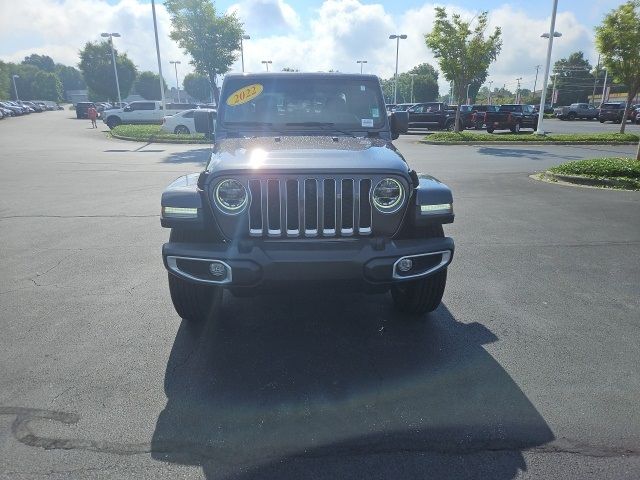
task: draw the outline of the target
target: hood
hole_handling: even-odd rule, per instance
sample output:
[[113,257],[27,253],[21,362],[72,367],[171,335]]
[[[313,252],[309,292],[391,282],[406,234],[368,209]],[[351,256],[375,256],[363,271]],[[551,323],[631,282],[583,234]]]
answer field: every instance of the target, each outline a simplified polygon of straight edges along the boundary
[[410,170],[404,159],[391,143],[385,140],[376,138],[356,138],[341,136],[283,136],[278,137],[232,138],[222,140],[216,144],[207,170],[215,174],[225,171],[224,173],[253,171],[276,172],[312,172],[317,171],[339,173],[367,170],[382,173],[387,172],[405,174]]

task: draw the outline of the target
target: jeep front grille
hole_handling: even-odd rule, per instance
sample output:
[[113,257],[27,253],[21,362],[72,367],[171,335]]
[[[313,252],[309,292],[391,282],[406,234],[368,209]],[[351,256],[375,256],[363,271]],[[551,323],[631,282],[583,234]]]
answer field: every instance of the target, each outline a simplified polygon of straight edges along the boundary
[[365,235],[370,235],[372,231],[372,208],[370,202],[371,179],[337,178],[283,178],[279,179],[250,179],[248,183],[251,200],[249,208],[249,228],[251,236],[286,237],[323,237]]

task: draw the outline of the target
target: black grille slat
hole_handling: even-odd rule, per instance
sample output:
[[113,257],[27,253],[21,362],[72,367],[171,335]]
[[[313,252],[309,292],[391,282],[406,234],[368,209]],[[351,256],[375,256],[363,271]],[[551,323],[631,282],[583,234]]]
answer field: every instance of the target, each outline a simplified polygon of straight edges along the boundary
[[261,185],[259,180],[250,180],[249,183],[251,202],[249,209],[249,222],[251,235],[256,236],[261,236],[263,233],[262,208],[262,200]]
[[371,233],[371,227],[372,213],[370,200],[371,186],[371,179],[360,179],[359,208],[358,230],[362,233]]
[[318,222],[318,202],[317,181],[314,179],[305,179],[304,182],[305,186],[304,191],[304,206],[305,210],[304,214],[305,234],[309,236],[313,236],[317,234]]
[[280,180],[267,180],[267,217],[268,233],[271,235],[281,235],[281,211],[280,188]]
[[336,183],[335,179],[325,179],[323,182],[324,187],[323,198],[324,207],[323,218],[323,234],[328,235],[334,235],[336,227]]
[[353,233],[354,223],[354,183],[352,179],[343,179],[342,182],[341,221],[341,233],[345,235],[350,235]]
[[286,181],[286,224],[287,234],[291,236],[295,236],[299,234],[299,204],[298,181],[293,179],[291,179]]

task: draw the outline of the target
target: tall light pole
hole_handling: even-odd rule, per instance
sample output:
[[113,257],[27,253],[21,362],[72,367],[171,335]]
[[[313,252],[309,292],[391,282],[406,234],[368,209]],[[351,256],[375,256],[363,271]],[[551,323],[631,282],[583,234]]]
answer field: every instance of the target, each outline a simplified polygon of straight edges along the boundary
[[161,99],[162,107],[163,111],[166,111],[166,104],[164,87],[164,83],[161,64],[162,65],[159,46],[157,25],[156,16],[155,5],[155,1],[151,0],[153,21],[155,38],[155,42],[159,75],[160,86],[161,94]]
[[356,63],[360,64],[360,72],[362,75],[363,71],[363,64],[369,63],[366,61],[368,60],[357,60]]
[[409,74],[411,78],[411,94],[410,99],[411,103],[413,103],[415,102],[414,95],[414,79],[418,74],[413,73],[409,73]]
[[263,64],[265,64],[266,67],[266,71],[269,72],[269,64],[272,64],[272,61],[270,60],[264,60],[260,62]]
[[119,85],[118,75],[117,70],[114,50],[113,41],[113,37],[120,37],[120,33],[101,33],[101,37],[108,37],[110,44],[111,48],[112,60],[114,71],[117,90],[119,104],[122,103]]
[[466,100],[467,104],[468,104],[472,103],[470,102],[469,93],[469,89],[471,84],[470,82],[467,86],[466,93]]
[[177,69],[177,65],[182,63],[179,61],[169,61],[169,63],[174,65],[175,69],[176,83],[176,87],[178,98],[178,103],[180,103],[180,97],[179,86]]
[[399,49],[399,40],[408,38],[406,34],[396,35],[398,34],[389,35],[389,39],[396,39],[397,42],[396,55],[395,73],[394,80],[394,103],[397,103],[397,93],[398,75],[398,71]]
[[245,72],[244,57],[243,44],[243,40],[248,40],[252,38],[250,36],[245,34],[240,37],[241,49],[241,56],[242,70],[243,74]]
[[595,106],[595,94],[597,85],[600,61],[600,55],[599,53],[597,64],[595,69],[593,93],[592,94],[592,106],[596,107]]
[[[605,96],[608,73],[608,70],[605,69],[605,77],[603,87],[601,100],[601,104],[605,102]],[[15,86],[15,83],[14,84]]]
[[518,77],[516,80],[517,82],[516,101],[517,104],[521,103],[520,98],[520,82],[522,79],[522,77]]
[[546,91],[548,81],[551,57],[553,42],[553,38],[561,36],[561,33],[555,31],[555,27],[557,8],[558,0],[553,0],[552,8],[552,12],[549,32],[542,35],[543,38],[548,38],[548,44],[544,75],[543,88],[541,95],[541,99],[538,117],[537,128],[534,134],[544,135],[543,123],[544,115],[544,110]]
[[556,86],[557,72],[554,73],[554,78],[552,86],[552,87],[551,106],[553,107],[554,102],[555,104],[556,90]]
[[16,83],[16,78],[20,78],[19,75],[14,75],[16,74],[12,75],[12,78],[14,89],[16,100],[17,101],[19,101],[18,93]]
[[491,105],[492,103],[491,95],[492,93],[492,84],[495,82],[492,80],[488,82],[489,84],[489,89],[488,104]]

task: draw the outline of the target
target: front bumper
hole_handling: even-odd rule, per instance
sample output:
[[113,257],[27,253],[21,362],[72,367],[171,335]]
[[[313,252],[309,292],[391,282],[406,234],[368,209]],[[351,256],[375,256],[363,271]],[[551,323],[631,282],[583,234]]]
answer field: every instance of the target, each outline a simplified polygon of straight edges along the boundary
[[[429,276],[447,267],[453,258],[454,248],[453,239],[447,237],[428,239],[386,240],[380,238],[364,239],[315,240],[291,241],[244,240],[236,243],[222,244],[203,244],[165,243],[162,250],[164,265],[171,274],[197,284],[215,284],[233,287],[254,287],[273,284],[307,282],[354,282],[383,286]],[[405,271],[401,270],[400,260],[407,258],[411,261],[412,267]],[[408,262],[404,261],[402,266],[406,268]]]

